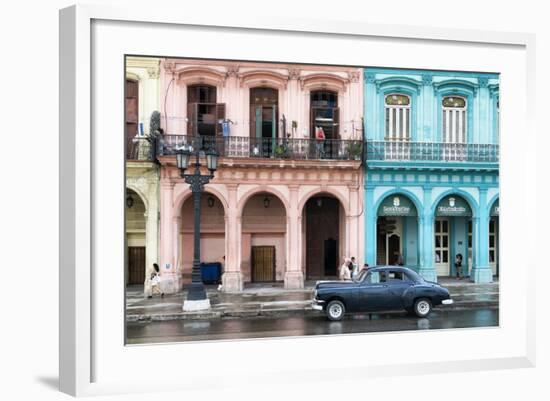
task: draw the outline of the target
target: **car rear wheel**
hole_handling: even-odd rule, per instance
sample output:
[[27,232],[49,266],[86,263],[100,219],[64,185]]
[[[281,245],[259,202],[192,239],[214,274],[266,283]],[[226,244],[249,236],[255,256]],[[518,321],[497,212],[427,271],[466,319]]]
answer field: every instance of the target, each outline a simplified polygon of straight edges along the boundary
[[345,309],[344,305],[341,301],[337,300],[330,301],[326,308],[326,313],[329,320],[334,321],[338,321],[342,319],[345,313]]
[[431,312],[432,306],[430,300],[425,298],[417,299],[414,305],[414,313],[419,317],[425,317]]

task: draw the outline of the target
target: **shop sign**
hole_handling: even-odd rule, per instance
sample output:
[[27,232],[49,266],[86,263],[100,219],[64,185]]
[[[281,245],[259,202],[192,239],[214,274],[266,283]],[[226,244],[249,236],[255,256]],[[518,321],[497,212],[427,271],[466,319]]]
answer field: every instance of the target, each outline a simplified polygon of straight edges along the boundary
[[436,212],[436,216],[472,216],[471,210],[469,206],[466,201],[459,197],[455,196],[447,196],[441,200],[437,207]]
[[403,196],[390,196],[383,201],[379,208],[378,212],[378,216],[416,216],[417,214],[416,209],[412,203],[409,199]]

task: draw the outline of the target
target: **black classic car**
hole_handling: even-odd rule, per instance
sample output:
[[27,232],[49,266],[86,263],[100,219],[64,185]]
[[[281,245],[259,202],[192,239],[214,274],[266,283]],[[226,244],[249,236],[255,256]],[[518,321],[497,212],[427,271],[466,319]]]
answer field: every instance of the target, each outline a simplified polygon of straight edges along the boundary
[[448,290],[437,283],[427,281],[410,268],[398,266],[378,266],[361,271],[354,280],[318,282],[314,290],[313,309],[326,312],[328,319],[336,321],[342,319],[346,312],[373,312],[393,310],[404,310],[419,317],[426,317],[431,311],[433,307],[441,304],[448,305],[453,303]]

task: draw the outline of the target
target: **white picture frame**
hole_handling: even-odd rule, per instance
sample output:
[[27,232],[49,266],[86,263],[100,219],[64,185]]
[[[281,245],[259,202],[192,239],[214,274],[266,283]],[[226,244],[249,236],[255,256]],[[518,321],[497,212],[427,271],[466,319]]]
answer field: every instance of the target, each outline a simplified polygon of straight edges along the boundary
[[[537,141],[533,127],[534,93],[534,35],[527,34],[388,25],[285,18],[265,20],[242,18],[227,19],[216,15],[185,15],[167,10],[78,5],[60,11],[60,373],[60,390],[75,396],[165,390],[196,390],[204,386],[230,386],[243,372],[260,383],[266,375],[289,381],[297,380],[326,381],[339,372],[349,372],[350,377],[375,377],[415,373],[453,372],[535,366],[534,309],[526,307],[535,300],[534,282],[526,279],[534,270],[534,246],[514,228],[522,226],[522,221],[535,221],[536,209],[527,204],[529,198],[536,198],[533,149],[526,144]],[[501,196],[502,258],[500,284],[500,328],[493,328],[270,339],[124,347],[124,334],[122,274],[109,277],[97,264],[111,259],[115,270],[122,252],[122,224],[123,208],[110,208],[104,199],[124,200],[122,139],[107,149],[100,130],[122,121],[122,97],[117,101],[116,91],[122,93],[123,71],[123,54],[224,58],[290,62],[278,46],[268,53],[249,53],[257,35],[272,43],[296,42],[288,53],[295,54],[305,42],[312,46],[337,41],[342,49],[385,49],[365,63],[367,53],[350,51],[341,64],[433,69],[478,70],[501,73],[502,134],[501,139]],[[402,355],[382,355],[372,351],[367,359],[357,346],[365,338],[412,341],[420,345],[431,344],[424,354],[410,349]],[[214,40],[186,55],[179,35],[194,35],[198,30],[204,38],[220,33],[241,38],[242,49],[228,41],[225,48],[208,53]],[[399,46],[403,54],[414,54],[423,46],[437,48],[443,56],[451,47],[454,54],[477,54],[474,58],[436,60],[426,51],[426,57],[402,63],[387,50]],[[153,359],[163,361],[166,374],[152,382],[134,368]],[[201,356],[218,356],[219,372],[207,376]],[[318,349],[339,349],[341,353],[324,365],[319,363]],[[250,368],[250,355],[263,354],[270,363]],[[299,62],[331,63],[327,55],[315,60],[305,50]],[[120,32],[131,32],[139,37],[121,46]],[[524,270],[511,274],[505,268],[523,260]],[[181,365],[175,370],[180,360],[193,361],[194,369]],[[101,232],[107,221],[113,228],[112,233]],[[451,348],[442,347],[448,340],[458,345]],[[110,87],[115,96],[102,97]],[[522,132],[521,141],[511,132]],[[289,353],[293,355],[292,364],[287,364]],[[110,106],[109,120],[103,112]],[[100,287],[102,294],[101,300],[95,295]],[[117,75],[121,85],[117,90]]]

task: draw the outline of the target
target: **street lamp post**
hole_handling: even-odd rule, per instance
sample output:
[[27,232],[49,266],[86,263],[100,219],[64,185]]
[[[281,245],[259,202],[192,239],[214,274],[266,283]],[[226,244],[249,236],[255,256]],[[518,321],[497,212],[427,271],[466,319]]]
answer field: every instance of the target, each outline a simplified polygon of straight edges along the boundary
[[[192,271],[192,282],[188,289],[187,297],[183,305],[183,311],[190,311],[210,309],[210,302],[207,296],[202,279],[200,265],[200,220],[201,204],[200,206],[201,195],[204,190],[204,186],[212,179],[217,168],[218,156],[214,150],[207,150],[204,152],[206,160],[206,166],[209,172],[207,175],[201,174],[201,164],[199,159],[201,153],[200,146],[195,146],[193,150],[185,149],[179,149],[176,155],[177,166],[180,170],[181,177],[189,184],[193,195],[194,207],[194,253]],[[192,156],[195,156],[194,168],[194,172],[190,174],[185,174]]]

